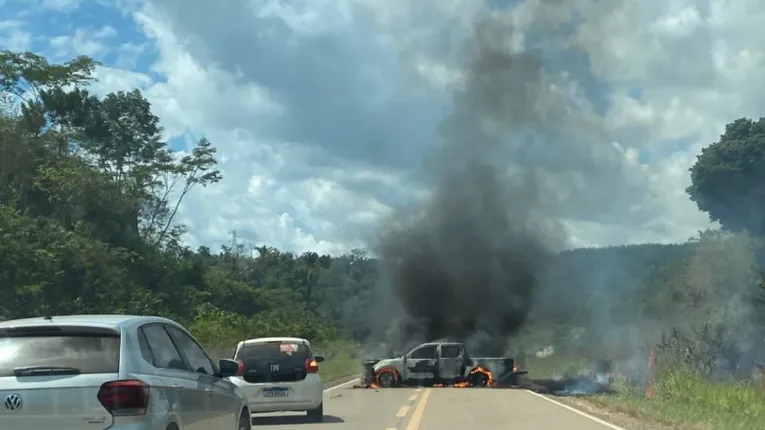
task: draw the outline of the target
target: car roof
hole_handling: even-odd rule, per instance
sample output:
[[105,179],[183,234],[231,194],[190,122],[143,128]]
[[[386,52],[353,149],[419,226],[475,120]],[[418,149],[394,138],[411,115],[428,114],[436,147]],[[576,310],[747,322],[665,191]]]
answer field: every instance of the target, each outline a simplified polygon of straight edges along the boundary
[[444,341],[442,342],[429,342],[423,343],[415,347],[416,348],[428,346],[436,346],[445,345],[449,346],[453,345],[458,346],[463,344],[459,342]]
[[32,326],[59,325],[82,326],[88,326],[118,329],[149,323],[166,323],[179,325],[173,321],[165,318],[154,316],[116,315],[67,315],[61,316],[40,317],[10,320],[0,322],[0,328]]
[[289,337],[265,337],[261,338],[253,338],[242,341],[241,343],[248,344],[258,343],[277,342],[304,343],[310,345],[309,341],[303,338]]

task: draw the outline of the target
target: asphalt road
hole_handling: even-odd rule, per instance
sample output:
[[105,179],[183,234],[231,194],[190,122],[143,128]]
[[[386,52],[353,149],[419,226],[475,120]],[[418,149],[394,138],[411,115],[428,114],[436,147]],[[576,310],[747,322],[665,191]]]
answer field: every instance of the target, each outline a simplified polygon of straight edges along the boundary
[[430,388],[354,389],[351,382],[324,391],[324,422],[319,424],[307,423],[304,413],[287,413],[254,415],[253,429],[308,430],[320,428],[330,430],[451,430],[494,429],[513,430],[626,430],[554,401],[554,399],[521,389],[461,388]]

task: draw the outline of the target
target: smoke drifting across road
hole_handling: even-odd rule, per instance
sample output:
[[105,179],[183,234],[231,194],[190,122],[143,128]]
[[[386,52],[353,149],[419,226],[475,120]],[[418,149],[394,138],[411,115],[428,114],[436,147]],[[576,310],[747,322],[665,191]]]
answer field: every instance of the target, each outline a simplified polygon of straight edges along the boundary
[[538,168],[554,150],[539,151],[540,139],[553,111],[549,107],[558,97],[550,91],[545,72],[535,57],[512,49],[512,26],[507,16],[489,13],[476,23],[473,34],[464,51],[465,64],[461,84],[454,94],[454,112],[444,120],[441,129],[444,145],[427,166],[435,187],[433,193],[420,205],[399,211],[384,232],[379,245],[380,258],[387,264],[393,292],[403,308],[405,319],[397,334],[406,339],[455,339],[469,341],[477,354],[501,354],[505,346],[504,340],[522,327],[532,307],[544,273],[553,256],[565,243],[563,228],[554,221],[546,202],[554,194],[545,181],[544,170]]

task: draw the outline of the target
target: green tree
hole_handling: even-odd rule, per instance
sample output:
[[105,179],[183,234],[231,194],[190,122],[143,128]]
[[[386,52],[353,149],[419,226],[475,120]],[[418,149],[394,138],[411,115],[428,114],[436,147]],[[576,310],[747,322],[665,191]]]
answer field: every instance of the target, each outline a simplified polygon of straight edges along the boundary
[[333,292],[343,283],[331,275],[332,257],[309,252],[299,256],[263,246],[256,257],[232,249],[216,254],[203,247],[196,252],[187,248],[180,238],[186,227],[175,220],[185,196],[195,188],[209,186],[221,180],[213,144],[204,137],[186,152],[174,152],[163,139],[159,118],[153,114],[151,104],[138,90],[116,92],[99,97],[87,91],[98,63],[84,56],[62,64],[53,64],[35,53],[2,51],[0,55],[0,184],[0,319],[52,314],[93,313],[128,313],[165,315],[191,325],[205,340],[230,342],[233,337],[291,333],[325,340],[336,336],[336,323],[328,312],[347,298]]
[[765,166],[765,117],[755,121],[741,117],[728,125],[718,141],[703,149],[690,171],[692,184],[685,190],[701,211],[707,212],[712,220],[717,221],[726,229],[733,232],[745,230],[757,235],[765,234]]

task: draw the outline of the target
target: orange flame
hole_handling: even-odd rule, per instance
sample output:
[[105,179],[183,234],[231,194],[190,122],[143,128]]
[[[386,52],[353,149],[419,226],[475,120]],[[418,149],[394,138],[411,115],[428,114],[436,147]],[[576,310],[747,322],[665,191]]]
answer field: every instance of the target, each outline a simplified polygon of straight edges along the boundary
[[[469,372],[466,380],[453,384],[447,385],[442,383],[434,384],[433,387],[447,387],[462,388],[475,386],[470,381],[475,375],[480,374],[485,375],[486,379],[486,387],[490,387],[495,385],[496,381],[494,380],[492,372],[488,368],[481,366],[477,366]],[[376,389],[381,387],[376,382],[380,374],[384,371],[391,371],[386,369],[385,370],[379,371],[375,375],[373,381],[367,384],[363,384],[355,385],[354,388],[361,388]]]
[[488,369],[482,366],[479,366],[470,371],[468,378],[469,380],[471,376],[478,374],[482,374],[486,376],[487,381],[485,386],[493,386],[496,381],[494,380],[492,372]]
[[648,362],[648,377],[646,391],[646,397],[649,399],[653,399],[656,395],[654,384],[655,372],[655,357],[654,350],[655,349],[651,348],[649,353]]

